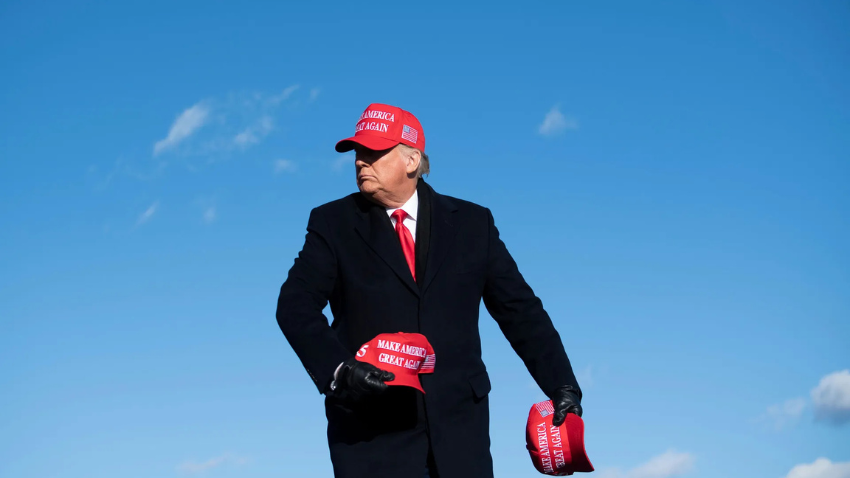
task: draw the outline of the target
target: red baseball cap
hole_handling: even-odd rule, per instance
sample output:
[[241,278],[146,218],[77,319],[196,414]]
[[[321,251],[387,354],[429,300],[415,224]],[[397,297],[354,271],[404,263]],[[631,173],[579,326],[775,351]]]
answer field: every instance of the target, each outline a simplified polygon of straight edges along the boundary
[[432,347],[424,335],[416,333],[398,333],[380,334],[361,347],[355,356],[358,361],[369,363],[383,370],[391,372],[395,375],[395,380],[387,381],[387,385],[404,386],[412,387],[425,393],[420,383],[418,375],[422,373],[433,373],[435,364],[435,355]]
[[527,448],[536,469],[543,474],[558,476],[571,475],[575,472],[592,472],[594,469],[587,456],[584,445],[584,422],[577,414],[568,413],[564,423],[558,427],[553,426],[554,410],[552,400],[535,403],[530,410],[526,430]]
[[335,148],[337,152],[345,152],[353,150],[356,143],[372,150],[383,150],[391,148],[400,143],[418,149],[423,152],[425,151],[425,137],[421,124],[414,115],[398,107],[377,103],[373,103],[368,106],[361,116],[356,125],[354,136],[342,140],[337,143]]

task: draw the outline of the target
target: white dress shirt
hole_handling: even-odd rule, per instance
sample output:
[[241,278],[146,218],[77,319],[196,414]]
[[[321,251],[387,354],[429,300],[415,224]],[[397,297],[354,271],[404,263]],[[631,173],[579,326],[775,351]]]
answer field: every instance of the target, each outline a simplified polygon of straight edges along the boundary
[[403,222],[404,226],[409,230],[415,243],[416,240],[416,220],[418,209],[418,192],[415,190],[410,199],[400,208],[387,208],[386,211],[390,218],[394,228],[396,227],[396,222],[392,215],[397,209],[402,209],[407,214]]

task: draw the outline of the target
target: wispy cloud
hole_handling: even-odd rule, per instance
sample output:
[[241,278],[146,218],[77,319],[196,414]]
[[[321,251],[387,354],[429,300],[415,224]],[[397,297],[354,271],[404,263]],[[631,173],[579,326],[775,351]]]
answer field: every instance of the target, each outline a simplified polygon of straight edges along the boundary
[[225,462],[225,456],[210,459],[204,462],[199,462],[187,461],[178,466],[178,470],[187,473],[199,473],[219,466]]
[[279,159],[274,161],[273,165],[274,173],[278,174],[286,172],[295,172],[297,169],[297,165],[294,161],[285,159]]
[[681,476],[693,470],[694,466],[695,458],[691,453],[680,453],[673,450],[669,450],[666,452],[653,458],[646,463],[635,468],[629,472],[629,478],[664,478],[677,476]]
[[578,129],[578,122],[573,118],[566,117],[560,110],[559,106],[555,105],[546,115],[542,123],[539,125],[538,130],[539,134],[546,136],[554,136],[560,134],[569,129]]
[[837,425],[841,425],[850,422],[850,370],[846,369],[825,376],[821,379],[818,385],[811,391],[811,395],[814,407],[816,419],[830,422]]
[[206,224],[212,224],[217,218],[217,212],[215,207],[212,206],[205,209],[203,215],[203,219]]
[[212,224],[218,219],[218,211],[216,205],[216,201],[214,196],[199,196],[195,198],[194,204],[198,209],[202,222],[207,225]]
[[802,398],[792,398],[780,404],[770,405],[764,414],[758,417],[757,421],[769,423],[774,430],[779,431],[797,422],[805,409],[806,405],[806,400]]
[[341,172],[354,164],[355,155],[352,153],[344,153],[339,156],[332,162],[331,167],[333,171],[337,172]]
[[257,143],[274,129],[274,123],[271,116],[265,115],[260,118],[253,124],[249,126],[235,136],[233,140],[234,144],[243,148]]
[[169,149],[173,148],[200,129],[208,120],[210,113],[210,108],[202,101],[183,111],[175,120],[170,129],[166,138],[156,142],[154,146],[154,155],[157,155]]
[[[104,189],[120,177],[129,177],[143,181],[159,177],[172,163],[177,162],[190,171],[199,172],[206,165],[230,158],[234,154],[240,153],[261,142],[276,131],[281,120],[281,107],[284,101],[293,99],[301,87],[297,85],[291,85],[276,93],[260,92],[240,92],[219,97],[209,97],[198,102],[176,115],[164,138],[152,142],[152,157],[138,158],[119,157],[111,166],[107,164],[93,164],[88,166],[86,181],[96,189]],[[286,110],[286,115],[298,115],[300,108],[310,101],[295,101],[292,108]],[[319,95],[320,89],[315,87],[303,96],[313,100]]]
[[87,172],[87,177],[96,190],[100,190],[104,189],[111,185],[115,179],[122,177],[130,177],[140,181],[148,181],[160,176],[165,169],[167,165],[165,161],[155,160],[149,160],[139,164],[135,164],[124,157],[119,157],[112,165],[104,168],[94,164],[90,165]]
[[[281,103],[289,98],[299,89],[299,85],[291,85],[278,94],[254,93],[242,93],[231,95],[225,98],[211,98],[201,101],[179,114],[170,128],[167,136],[154,144],[153,152],[155,157],[184,143],[189,146],[180,149],[181,156],[207,156],[229,152],[235,149],[243,150],[260,142],[275,129],[275,113],[279,108]],[[319,93],[315,87],[310,93],[311,97]],[[203,127],[204,132],[199,134]]]
[[276,105],[286,100],[296,91],[300,88],[300,85],[296,84],[290,86],[286,88],[280,93],[272,96],[268,98],[268,103],[272,105]]
[[813,462],[808,464],[799,464],[793,467],[785,478],[850,478],[850,462],[833,462],[826,458],[820,457]]
[[610,469],[602,470],[598,473],[600,478],[671,478],[686,475],[694,469],[695,458],[693,454],[677,452],[673,449],[668,451],[651,459],[645,463],[626,471],[618,469]]
[[139,226],[148,222],[153,216],[156,212],[159,203],[160,202],[156,201],[144,211],[137,219],[136,226]]
[[177,466],[177,470],[184,473],[193,474],[201,473],[226,464],[242,465],[249,461],[245,458],[235,456],[229,453],[201,462],[187,461]]

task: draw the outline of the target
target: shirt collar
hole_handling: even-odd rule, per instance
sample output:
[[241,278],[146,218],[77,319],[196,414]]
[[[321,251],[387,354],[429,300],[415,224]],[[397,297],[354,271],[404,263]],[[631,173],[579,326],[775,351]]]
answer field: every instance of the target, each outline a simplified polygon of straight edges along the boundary
[[414,192],[410,199],[400,208],[386,208],[387,213],[391,216],[393,212],[399,209],[404,210],[409,217],[415,221],[417,220],[418,204],[418,191],[414,190]]

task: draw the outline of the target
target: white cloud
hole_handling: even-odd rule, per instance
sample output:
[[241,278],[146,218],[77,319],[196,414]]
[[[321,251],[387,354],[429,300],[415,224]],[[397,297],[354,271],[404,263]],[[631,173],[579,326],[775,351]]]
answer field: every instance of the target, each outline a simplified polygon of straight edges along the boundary
[[277,174],[285,172],[293,172],[297,170],[297,165],[294,161],[283,159],[279,159],[274,162],[274,172]]
[[167,163],[163,161],[147,159],[138,163],[133,162],[124,157],[120,157],[109,167],[101,167],[97,165],[90,165],[87,174],[87,178],[97,191],[105,189],[111,185],[115,179],[123,177],[130,177],[140,181],[148,181],[157,178],[165,170]]
[[238,146],[244,148],[250,145],[258,143],[263,138],[269,134],[274,128],[273,118],[267,115],[262,117],[253,124],[245,129],[234,137],[233,142]]
[[800,464],[793,467],[785,478],[850,478],[850,462],[833,463],[829,459],[821,457],[817,459],[812,463],[808,464]]
[[217,218],[216,208],[213,206],[210,207],[206,208],[203,214],[203,219],[206,224],[210,224],[214,222]]
[[286,88],[279,94],[271,96],[267,101],[272,105],[276,105],[281,102],[289,98],[294,92],[300,88],[300,85],[296,84],[297,85],[292,85]]
[[[152,143],[152,157],[142,158],[131,158],[119,157],[111,167],[107,164],[89,165],[86,175],[88,184],[97,189],[103,189],[111,185],[119,178],[129,177],[137,180],[146,181],[158,178],[175,162],[192,172],[202,171],[209,164],[227,160],[266,140],[280,129],[280,125],[296,120],[306,107],[308,101],[293,101],[293,96],[301,87],[297,85],[291,85],[275,93],[263,92],[238,92],[222,96],[205,98],[176,115],[165,137]],[[310,87],[308,93],[311,101],[316,99],[322,90],[317,87]]]
[[768,407],[765,414],[759,417],[759,421],[771,423],[774,429],[778,431],[796,422],[800,417],[806,406],[806,401],[802,398],[795,398],[787,400],[781,404],[775,404]]
[[247,459],[241,457],[237,457],[229,453],[227,453],[221,456],[212,458],[203,462],[187,461],[177,466],[178,471],[191,474],[197,474],[220,466],[226,464],[232,464],[241,465],[247,463]]
[[158,207],[158,201],[156,201],[140,215],[137,221],[136,225],[138,226],[143,224],[149,221],[155,213]]
[[333,161],[331,166],[334,171],[339,172],[343,171],[349,167],[349,166],[353,166],[355,155],[352,153],[346,153],[340,155]]
[[170,129],[166,138],[156,142],[154,146],[154,155],[157,155],[164,151],[172,148],[196,132],[209,120],[210,110],[203,102],[200,102],[182,112],[175,120]]
[[569,129],[578,129],[578,124],[575,119],[566,117],[561,112],[559,106],[555,105],[546,115],[543,122],[538,129],[539,134],[546,136],[552,136],[560,134]]
[[835,424],[843,424],[850,421],[850,370],[847,369],[829,374],[822,378],[817,386],[811,392],[816,418],[822,420],[829,421]]
[[674,450],[668,450],[668,451],[651,459],[645,463],[626,471],[614,468],[599,471],[599,478],[668,478],[681,476],[693,471],[695,459],[694,455],[690,453],[681,453]]
[[254,134],[250,127],[249,127],[235,136],[234,139],[234,143],[240,146],[244,146],[257,143],[259,140]]
[[218,213],[216,205],[216,199],[212,196],[200,196],[195,199],[194,203],[200,212],[201,218],[204,224],[213,224],[218,218]]
[[213,458],[204,462],[197,462],[187,461],[178,466],[178,470],[189,473],[198,473],[213,468],[217,467],[224,463],[226,457],[219,457]]
[[596,470],[594,473],[594,478],[622,478],[626,475],[620,469],[614,468],[606,468],[608,469]]
[[662,478],[680,476],[693,470],[695,458],[691,453],[680,453],[673,450],[669,450],[666,452],[653,458],[646,463],[635,468],[628,473],[629,478]]

